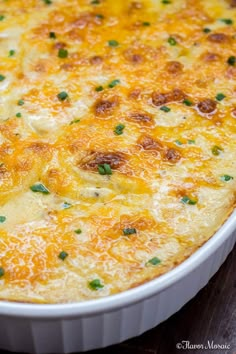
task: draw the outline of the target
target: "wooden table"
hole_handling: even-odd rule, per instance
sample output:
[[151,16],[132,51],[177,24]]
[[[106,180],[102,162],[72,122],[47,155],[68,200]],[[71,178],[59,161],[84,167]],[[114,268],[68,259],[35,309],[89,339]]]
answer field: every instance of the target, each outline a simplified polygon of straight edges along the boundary
[[[105,349],[87,352],[87,354],[178,354],[187,353],[208,354],[236,354],[236,246],[218,272],[204,289],[200,291],[198,295],[186,305],[176,314],[166,321],[147,333],[118,345],[110,347]],[[208,340],[214,342],[214,344],[226,344],[230,345],[230,350],[189,350],[180,350],[176,348],[176,344],[184,340],[189,341],[191,345],[198,344],[202,344],[207,345]],[[0,354],[5,354],[5,351],[0,351]]]

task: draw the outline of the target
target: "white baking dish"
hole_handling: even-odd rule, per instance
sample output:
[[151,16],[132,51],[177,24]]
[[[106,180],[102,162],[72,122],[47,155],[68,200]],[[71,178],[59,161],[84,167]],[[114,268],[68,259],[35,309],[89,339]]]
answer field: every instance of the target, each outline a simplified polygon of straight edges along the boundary
[[234,212],[228,220],[214,236],[187,260],[168,273],[163,275],[156,279],[136,288],[116,295],[101,299],[79,303],[52,305],[43,305],[0,302],[0,348],[12,351],[19,351],[31,353],[66,353],[84,351],[108,346],[138,335],[152,328],[176,312],[202,288],[216,272],[234,246],[236,239],[236,212]]

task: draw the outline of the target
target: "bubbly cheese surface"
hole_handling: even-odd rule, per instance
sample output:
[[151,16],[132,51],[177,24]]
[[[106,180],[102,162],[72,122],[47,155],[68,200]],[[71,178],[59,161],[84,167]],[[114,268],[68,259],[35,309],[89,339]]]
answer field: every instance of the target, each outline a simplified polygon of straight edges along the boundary
[[188,257],[213,235],[230,215],[235,206],[236,170],[236,0],[147,0],[143,1],[81,0],[0,0],[0,299],[4,300],[43,303],[56,303],[82,301],[114,294],[136,286],[167,272]]

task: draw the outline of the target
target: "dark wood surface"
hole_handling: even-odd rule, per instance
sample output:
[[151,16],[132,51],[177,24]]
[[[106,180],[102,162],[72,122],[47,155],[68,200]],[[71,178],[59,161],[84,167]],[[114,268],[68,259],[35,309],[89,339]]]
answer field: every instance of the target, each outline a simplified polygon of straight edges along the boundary
[[[207,286],[198,293],[197,296],[186,305],[177,313],[169,319],[152,330],[138,337],[125,342],[121,344],[104,349],[87,352],[87,354],[183,354],[181,353],[189,354],[193,353],[202,354],[236,354],[236,246],[216,275],[212,279]],[[176,348],[176,344],[185,340],[193,344],[200,344],[207,345],[208,341],[213,342],[217,345],[225,344],[230,345],[230,349],[223,350],[219,349],[211,350],[202,349],[198,350],[180,350]],[[0,354],[5,354],[5,351],[0,351]]]

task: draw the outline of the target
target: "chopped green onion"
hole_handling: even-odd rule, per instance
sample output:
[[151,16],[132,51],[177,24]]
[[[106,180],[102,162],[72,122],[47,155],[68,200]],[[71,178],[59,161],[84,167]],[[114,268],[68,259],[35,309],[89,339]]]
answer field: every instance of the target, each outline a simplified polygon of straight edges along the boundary
[[232,25],[233,24],[233,20],[229,18],[224,18],[226,19],[221,19],[219,20],[227,25]]
[[186,106],[191,106],[194,104],[188,99],[184,99],[183,102]]
[[102,285],[100,280],[98,279],[94,279],[93,281],[89,282],[89,287],[93,290],[98,290],[103,288],[105,286],[103,285]]
[[57,96],[60,101],[63,101],[67,99],[68,97],[68,96],[67,92],[63,91],[61,92],[57,95]]
[[168,38],[168,42],[171,46],[175,46],[177,43],[178,42],[174,39],[176,38],[170,37]]
[[62,209],[68,209],[72,207],[72,204],[68,202],[64,202],[62,206]]
[[210,33],[211,31],[212,30],[208,28],[204,28],[203,31],[205,33]]
[[157,257],[155,257],[151,259],[145,264],[148,265],[150,264],[155,266],[161,263],[161,260]]
[[55,39],[56,39],[56,35],[55,32],[50,32],[49,35],[50,38]]
[[95,5],[99,5],[100,3],[100,1],[98,0],[92,0],[90,3],[90,4]]
[[234,56],[230,56],[227,61],[228,64],[232,66],[234,66],[236,62],[236,57]]
[[127,229],[123,229],[123,234],[126,235],[130,235],[138,233],[137,232],[135,228],[125,228]]
[[17,104],[20,106],[24,105],[24,103],[25,103],[23,99],[20,99]]
[[37,192],[44,194],[50,194],[49,190],[42,184],[40,183],[36,183],[38,184],[33,185],[30,187],[31,191],[38,193]]
[[82,232],[82,230],[80,229],[78,229],[74,231],[76,234],[81,234]]
[[219,101],[221,101],[225,98],[227,97],[222,93],[218,93],[216,96],[216,100]]
[[146,21],[141,24],[146,27],[147,27],[151,25],[151,23]]
[[58,256],[60,259],[64,261],[68,256],[68,253],[64,251],[60,252],[60,254]]
[[46,5],[48,5],[52,4],[52,0],[43,0]]
[[123,131],[125,127],[126,126],[122,124],[118,124],[115,128],[114,133],[117,135],[122,135],[123,133]]
[[219,156],[220,154],[223,150],[221,147],[215,145],[212,149],[212,154],[216,156]]
[[195,140],[190,140],[192,139],[188,140],[188,144],[192,145],[195,144]]
[[81,119],[76,119],[72,121],[71,120],[70,125],[75,124],[81,121],[79,120]]
[[6,77],[0,74],[0,81],[4,81]]
[[0,15],[0,21],[2,21],[6,18],[5,17],[4,15]]
[[15,52],[15,50],[10,50],[9,53],[9,57],[10,57],[14,56]]
[[104,90],[103,86],[97,86],[95,89],[96,92],[99,92]]
[[220,177],[221,180],[225,182],[227,182],[234,179],[235,178],[229,175],[224,175]]
[[6,221],[6,217],[4,216],[0,216],[0,223],[4,223]]
[[99,164],[98,166],[98,170],[99,174],[104,175],[112,175],[112,171],[110,165],[105,163],[103,164]]
[[99,19],[104,19],[104,15],[100,14],[96,14],[95,16]]
[[171,4],[171,1],[169,0],[162,0],[162,4]]
[[16,112],[16,117],[19,118],[23,117],[22,116],[22,115],[19,111],[17,114]]
[[184,196],[181,200],[182,203],[185,204],[193,205],[197,204],[197,201],[195,200],[190,199],[188,196]]
[[115,40],[109,40],[108,43],[109,46],[114,47],[115,47],[119,46],[119,42]]
[[118,79],[114,80],[110,83],[108,85],[109,88],[113,88],[119,84],[121,82],[119,81],[121,80]]
[[183,145],[183,144],[180,140],[176,140],[175,143],[175,144],[179,145]]
[[67,58],[68,56],[68,50],[61,48],[58,50],[58,57],[61,58]]
[[168,112],[172,111],[171,110],[170,108],[166,106],[163,106],[159,109],[167,113]]
[[0,277],[4,276],[5,273],[4,268],[0,267]]

